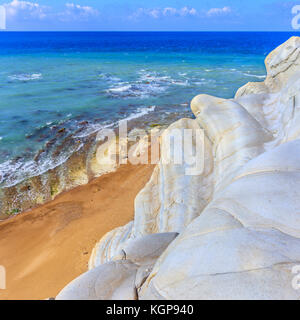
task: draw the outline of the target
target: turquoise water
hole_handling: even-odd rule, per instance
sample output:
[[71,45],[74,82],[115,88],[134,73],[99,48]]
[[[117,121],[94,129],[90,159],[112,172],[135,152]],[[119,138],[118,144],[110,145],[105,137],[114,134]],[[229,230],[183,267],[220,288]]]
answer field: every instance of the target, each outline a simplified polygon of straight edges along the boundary
[[166,124],[185,116],[192,117],[188,104],[195,95],[205,93],[231,99],[239,87],[250,81],[262,81],[265,77],[264,57],[274,48],[289,38],[291,34],[285,33],[42,33],[0,33],[0,185],[10,185],[28,176],[38,174],[64,161],[84,143],[85,137],[101,128],[115,126],[118,120],[127,118],[134,122],[134,126],[141,127],[157,123]]

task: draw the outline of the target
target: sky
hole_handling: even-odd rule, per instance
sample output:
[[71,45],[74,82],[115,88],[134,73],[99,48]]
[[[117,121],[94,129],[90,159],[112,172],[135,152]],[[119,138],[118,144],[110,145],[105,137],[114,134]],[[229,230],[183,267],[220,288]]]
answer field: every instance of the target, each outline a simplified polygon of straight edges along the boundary
[[293,31],[291,22],[295,15],[291,13],[293,6],[300,4],[300,0],[296,1],[268,0],[147,0],[36,0],[29,1],[8,0],[0,0],[0,5],[5,8],[6,16],[6,31],[44,31],[48,30],[73,31]]

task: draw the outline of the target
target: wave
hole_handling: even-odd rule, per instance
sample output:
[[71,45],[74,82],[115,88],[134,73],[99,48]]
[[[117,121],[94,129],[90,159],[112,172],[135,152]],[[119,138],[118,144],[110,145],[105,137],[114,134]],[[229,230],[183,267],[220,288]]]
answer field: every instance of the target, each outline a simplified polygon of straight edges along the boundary
[[94,133],[104,129],[106,129],[114,126],[114,123],[112,123],[106,122],[108,123],[103,123],[99,124],[95,123],[89,123],[89,124],[85,130],[84,130],[79,134],[74,135],[74,138],[84,138],[93,134]]
[[213,84],[211,83],[216,83],[216,80],[212,79],[200,78],[201,79],[194,80],[193,83],[195,85],[206,85],[210,83]]
[[116,82],[121,81],[121,79],[117,77],[107,73],[100,73],[99,76],[102,80],[103,79],[108,82]]
[[[142,69],[136,73],[138,73],[138,78],[134,81],[130,82],[126,81],[120,82],[112,86],[104,91],[113,97],[122,98],[130,97],[147,98],[151,96],[155,96],[164,92],[171,86],[190,86],[188,79],[184,78],[184,81],[182,78],[176,79],[171,78],[169,75],[162,74],[155,72],[147,71]],[[186,76],[186,73],[180,73],[181,77]]]
[[172,83],[172,84],[177,85],[184,86],[188,86],[189,84],[188,80],[182,81],[173,80]]
[[167,83],[171,81],[172,81],[171,77],[167,75],[161,75],[156,72],[139,72],[140,76],[140,80],[143,81],[149,81],[155,83]]
[[131,89],[133,87],[130,85],[124,85],[126,86],[117,87],[108,89],[107,91],[115,93],[115,92],[119,93],[117,92],[125,92]]
[[145,98],[150,96],[154,96],[165,91],[166,87],[161,86],[158,84],[144,83],[124,84],[120,84],[119,82],[119,86],[110,88],[106,90],[106,94],[107,93],[114,97],[120,97],[124,98],[129,97],[134,97]]
[[247,73],[243,73],[243,75],[250,77],[255,77],[260,79],[264,79],[267,77],[264,75],[258,75]]
[[9,187],[13,186],[26,179],[29,178],[41,175],[46,172],[50,170],[55,168],[68,160],[71,155],[81,149],[83,145],[83,142],[67,153],[63,153],[59,156],[54,158],[52,157],[46,157],[42,160],[38,161],[30,160],[26,161],[18,160],[10,160],[0,163],[0,187]]
[[121,120],[125,121],[129,121],[134,119],[139,118],[150,113],[151,112],[155,111],[156,106],[152,106],[148,107],[142,107],[137,110],[137,111],[132,113],[127,117]]
[[32,74],[17,74],[9,76],[7,77],[11,80],[16,81],[25,81],[38,80],[42,78],[42,74],[40,73],[34,73]]
[[138,108],[135,112],[133,112],[126,117],[115,122],[107,122],[99,124],[95,123],[93,124],[89,124],[87,128],[79,134],[73,136],[76,138],[83,138],[88,136],[94,133],[104,129],[111,128],[117,126],[119,121],[128,121],[139,118],[152,112],[155,110],[156,106],[151,106],[149,107],[142,107]]
[[[0,164],[0,187],[11,187],[26,179],[41,175],[48,171],[53,169],[63,164],[69,159],[71,155],[80,150],[85,145],[82,141],[79,145],[73,144],[72,147],[62,152],[57,156],[53,156],[51,153],[47,153],[47,150],[42,151],[42,156],[37,160],[27,160],[22,159],[12,160],[8,160]],[[85,129],[80,132],[81,133],[72,135],[72,138],[77,139],[82,139],[91,135],[103,129],[115,127],[119,121],[128,121],[142,117],[155,110],[156,106],[152,106],[148,107],[139,107],[136,111],[131,113],[126,117],[115,122],[89,123]]]

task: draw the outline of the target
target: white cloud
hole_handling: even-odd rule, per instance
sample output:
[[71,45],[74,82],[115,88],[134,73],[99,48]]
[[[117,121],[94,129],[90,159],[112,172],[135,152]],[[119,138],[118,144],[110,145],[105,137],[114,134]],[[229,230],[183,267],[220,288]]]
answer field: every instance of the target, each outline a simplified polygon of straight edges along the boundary
[[186,16],[193,16],[197,15],[197,10],[193,8],[184,7],[179,9],[171,7],[167,7],[163,8],[156,8],[152,9],[140,8],[129,17],[135,19],[144,16],[148,16],[152,18],[157,19],[162,17],[173,16],[181,17]]
[[179,14],[183,16],[191,15],[192,16],[196,15],[197,13],[196,9],[192,8],[190,9],[187,7],[183,7],[183,8],[179,10]]
[[159,9],[150,9],[140,8],[129,17],[133,19],[134,19],[138,18],[142,16],[149,16],[156,19],[159,18],[161,13]]
[[173,8],[171,7],[166,7],[168,8],[164,8],[162,12],[163,12],[163,15],[168,16],[166,15],[176,16],[174,15],[182,16],[186,16],[190,15],[192,16],[197,14],[197,10],[193,8],[184,7],[180,9]]
[[65,6],[65,10],[62,12],[58,13],[59,19],[63,21],[78,20],[85,20],[88,18],[97,16],[99,13],[99,11],[89,6],[82,6],[77,4],[71,3],[66,3]]
[[167,16],[168,15],[175,15],[177,13],[177,9],[175,8],[169,7],[167,7],[162,10],[163,15]]
[[222,8],[211,8],[211,9],[207,11],[207,16],[208,16],[225,15],[231,12],[232,11],[230,7],[226,6]]
[[68,10],[78,14],[93,15],[98,15],[98,10],[93,8],[89,6],[83,6],[72,3],[66,3],[66,5],[65,5],[67,9]]
[[58,12],[53,11],[53,8],[47,6],[43,6],[35,2],[14,0],[9,3],[4,4],[5,8],[6,8],[7,18],[22,20],[39,19],[51,19],[53,20],[58,19],[65,22],[68,21],[78,21],[87,20],[88,18],[97,16],[99,13],[99,11],[89,6],[82,6],[77,4],[71,3],[66,3],[64,11]]
[[22,15],[23,18],[30,17],[41,19],[45,19],[47,11],[49,7],[39,5],[38,3],[23,1],[13,0],[12,2],[4,4],[4,6],[6,9],[6,13],[8,18]]
[[153,17],[154,18],[158,18],[160,14],[159,10],[155,9],[149,11],[149,15]]

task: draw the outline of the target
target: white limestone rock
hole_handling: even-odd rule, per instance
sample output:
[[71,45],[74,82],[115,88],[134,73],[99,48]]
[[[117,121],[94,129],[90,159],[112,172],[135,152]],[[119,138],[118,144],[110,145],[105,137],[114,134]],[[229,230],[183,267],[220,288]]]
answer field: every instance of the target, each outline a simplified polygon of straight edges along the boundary
[[[101,264],[98,264],[102,257],[92,260],[93,268],[73,281],[59,293],[56,299],[61,300],[96,300],[121,299],[132,300],[137,298],[137,293],[140,288],[150,273],[158,257],[165,251],[168,246],[176,237],[178,233],[164,233],[148,235],[144,237],[130,240],[126,242],[120,250],[112,257],[112,261]],[[124,235],[122,228],[118,228],[115,234]],[[104,242],[101,247],[105,248]],[[126,225],[130,228],[130,224]],[[95,251],[98,252],[102,253],[102,251]]]
[[140,266],[143,265],[149,265],[154,264],[156,260],[174,239],[177,237],[178,233],[164,233],[152,234],[136,238],[129,238],[130,234],[131,234],[132,222],[122,227],[115,229],[104,236],[95,247],[90,258],[89,265],[90,270],[107,262],[114,260],[128,260]]
[[252,94],[271,93],[275,93],[279,91],[284,87],[292,83],[294,79],[294,75],[299,73],[300,57],[300,37],[292,37],[281,45],[275,49],[266,57],[265,62],[267,76],[264,82],[250,82],[238,89],[235,98],[238,98],[244,95]]
[[267,57],[265,61],[267,72],[267,76],[265,81],[260,83],[249,83],[238,90],[235,97],[235,101],[242,105],[263,127],[266,130],[270,132],[273,136],[272,142],[266,148],[272,148],[277,145],[300,138],[300,128],[299,124],[300,118],[300,37],[293,37],[271,52]]
[[90,270],[107,262],[111,261],[114,256],[120,251],[119,246],[123,244],[126,240],[130,238],[132,230],[133,222],[131,222],[126,225],[115,229],[109,232],[98,242],[94,248],[90,257],[88,266],[89,270]]
[[154,264],[159,257],[166,249],[173,240],[177,237],[178,233],[172,232],[168,233],[162,233],[152,234],[137,238],[130,239],[124,243],[121,247],[121,253],[125,256],[124,258],[129,260],[139,266],[145,265],[149,265]]
[[[111,232],[102,239],[94,250],[90,264],[91,268],[110,260],[131,258],[137,269],[133,283],[140,299],[300,299],[300,291],[293,288],[292,280],[295,276],[291,271],[294,266],[300,264],[300,141],[300,80],[300,38],[293,37],[273,51],[266,59],[267,76],[265,81],[260,83],[250,83],[239,89],[234,99],[227,100],[205,95],[196,96],[190,104],[197,120],[181,119],[164,131],[161,141],[162,158],[156,167],[149,182],[135,199],[135,219],[131,224]],[[192,167],[187,164],[163,163],[164,155],[168,153],[168,140],[174,130],[192,129],[193,133],[192,144],[193,153],[199,148],[195,132],[204,130],[202,157],[205,169],[199,175],[187,175],[186,171]],[[177,232],[181,234],[166,247],[152,258],[151,244],[146,241],[148,235],[163,232]],[[180,144],[176,143],[177,149],[172,155],[180,153]]]
[[56,300],[136,300],[137,296],[136,294],[135,281],[137,266],[129,261],[125,261],[112,261],[97,267],[85,273],[71,282],[68,286],[63,289],[56,298]]
[[230,100],[222,99],[206,95],[199,95],[192,100],[191,107],[199,123],[204,128],[205,133],[212,144],[212,151],[214,158],[213,164],[214,176],[214,187],[215,191],[228,183],[234,176],[237,171],[250,160],[254,158],[265,151],[265,143],[272,139],[272,135],[262,127],[260,123],[245,109],[237,102]]
[[271,92],[279,90],[290,82],[295,73],[299,73],[300,51],[300,37],[291,37],[290,39],[278,47],[269,54],[266,59],[265,62],[267,73],[267,77],[265,81]]
[[261,155],[248,163],[242,173],[211,202],[198,218],[193,221],[169,247],[158,260],[152,272],[143,286],[139,295],[139,299],[154,299],[158,297],[166,299],[300,299],[300,292],[292,287],[293,272],[292,267],[300,264],[300,141],[293,141]]
[[159,259],[139,293],[139,299],[300,299],[300,293],[292,287],[292,280],[295,276],[291,269],[300,262],[300,236],[299,232],[300,186],[299,164],[300,150],[299,137],[299,98],[300,80],[299,38],[293,38],[272,52],[266,60],[268,75],[266,81],[260,84],[249,84],[237,92],[236,99],[230,101],[202,95],[193,99],[192,108],[199,123],[204,129],[213,146],[214,162],[214,193],[211,201],[198,218],[193,221],[170,246]]
[[[208,203],[213,191],[212,174],[212,157],[210,143],[208,139],[204,136],[205,151],[204,155],[200,154],[201,159],[197,160],[200,162],[204,160],[204,169],[201,175],[187,175],[187,171],[193,169],[194,165],[189,165],[185,161],[181,164],[166,163],[162,158],[154,170],[150,180],[137,196],[135,200],[135,214],[133,230],[133,235],[136,237],[153,233],[172,232],[181,232],[201,211]],[[168,139],[177,131],[182,132],[186,129],[191,130],[193,134],[192,145],[192,152],[196,154],[196,132],[201,129],[196,120],[188,119],[181,119],[170,126],[164,131],[161,141],[161,147],[162,153],[166,152]],[[180,144],[176,144],[178,154],[182,148]]]

